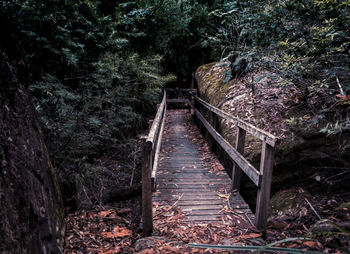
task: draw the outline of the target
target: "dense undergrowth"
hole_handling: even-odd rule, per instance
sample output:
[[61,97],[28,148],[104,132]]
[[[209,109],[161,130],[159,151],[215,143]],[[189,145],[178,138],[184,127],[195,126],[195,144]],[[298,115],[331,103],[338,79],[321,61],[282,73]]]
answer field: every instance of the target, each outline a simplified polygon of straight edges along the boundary
[[[257,67],[264,68],[283,77],[288,82],[292,82],[305,92],[302,97],[305,108],[313,115],[317,115],[331,122],[323,131],[329,134],[335,134],[349,129],[349,99],[346,95],[350,89],[349,69],[350,59],[350,46],[349,42],[350,36],[350,5],[349,1],[324,1],[305,0],[301,1],[231,1],[218,10],[211,13],[222,20],[219,26],[212,29],[213,36],[208,37],[207,44],[216,44],[223,54],[223,58],[232,61],[232,72],[227,74],[227,80],[241,76]],[[254,85],[261,80],[254,80],[248,84],[254,91]],[[335,111],[335,105],[346,104],[343,108]]]
[[0,2],[0,14],[1,24],[7,24],[1,27],[1,48],[10,56],[18,70],[19,78],[28,84],[34,99],[43,130],[50,157],[58,175],[66,205],[75,207],[76,203],[101,203],[108,190],[118,187],[121,192],[133,184],[139,182],[139,142],[136,136],[147,128],[147,120],[154,112],[164,85],[177,79],[182,80],[191,73],[191,67],[197,64],[198,60],[189,62],[187,52],[195,52],[199,47],[189,50],[190,44],[199,33],[201,20],[205,23],[208,18],[205,5],[198,3],[177,3],[173,1],[122,1],[118,2],[86,0],[76,1],[59,0],[43,1],[36,0],[32,1],[13,0]]
[[[350,2],[343,0],[228,1],[158,0],[121,1],[69,0],[31,1],[13,0],[0,2],[0,22],[7,25],[1,27],[1,47],[11,58],[19,71],[20,78],[29,84],[43,128],[47,146],[54,166],[59,176],[66,202],[76,199],[81,188],[86,189],[93,202],[101,202],[101,195],[96,192],[118,181],[117,186],[130,187],[139,162],[139,143],[135,137],[147,127],[147,118],[154,113],[163,86],[172,81],[189,80],[191,73],[201,64],[212,61],[227,60],[231,62],[231,71],[225,75],[228,81],[253,70],[258,65],[278,73],[304,90],[305,107],[313,114],[317,114],[329,121],[328,126],[320,130],[329,134],[337,134],[350,129],[349,97],[350,83]],[[254,88],[254,81],[246,85]],[[311,94],[315,100],[307,101]],[[295,122],[303,119],[289,119]],[[134,182],[138,182],[137,174]]]

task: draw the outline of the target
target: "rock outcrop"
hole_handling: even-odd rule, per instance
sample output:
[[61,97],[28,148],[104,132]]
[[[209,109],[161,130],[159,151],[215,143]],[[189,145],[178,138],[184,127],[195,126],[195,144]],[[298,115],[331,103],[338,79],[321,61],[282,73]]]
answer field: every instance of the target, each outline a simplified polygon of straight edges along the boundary
[[53,168],[50,162],[40,129],[31,97],[26,87],[17,80],[15,71],[11,66],[9,60],[1,50],[0,53],[0,170],[0,253],[61,253],[59,247],[62,243],[64,226],[64,213],[60,193]]
[[[232,70],[229,62],[209,64],[199,67],[195,74],[200,97],[225,111],[277,136],[281,142],[277,149],[272,189],[277,190],[287,181],[310,176],[320,167],[349,167],[350,146],[341,146],[342,140],[350,140],[350,134],[344,132],[341,136],[337,135],[329,136],[319,131],[327,125],[329,120],[325,114],[309,110],[315,106],[317,98],[309,96],[304,90],[276,73],[260,68],[245,74],[238,78],[232,79]],[[248,158],[257,167],[259,163],[261,142],[248,135],[246,139],[245,153]],[[235,129],[233,124],[220,120],[219,127],[222,135],[233,144],[235,139]]]

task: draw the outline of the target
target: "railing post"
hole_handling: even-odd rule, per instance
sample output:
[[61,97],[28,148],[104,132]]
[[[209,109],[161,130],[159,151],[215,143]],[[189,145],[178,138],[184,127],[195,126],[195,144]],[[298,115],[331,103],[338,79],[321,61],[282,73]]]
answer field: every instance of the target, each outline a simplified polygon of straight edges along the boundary
[[[242,172],[241,168],[236,164],[238,163],[233,162],[232,177],[232,190],[240,190],[240,187]],[[244,149],[245,141],[246,131],[238,126],[236,128],[237,132],[236,137],[236,142],[235,147],[238,152],[242,155],[244,154]]]
[[[215,129],[216,129],[217,121],[217,117],[215,113],[211,111],[209,111],[209,115],[210,117],[209,121],[211,126]],[[215,150],[215,146],[214,148],[215,141],[214,143],[213,139],[209,133],[208,131],[206,137],[207,139],[210,147],[214,152]]]
[[215,113],[211,111],[210,112],[210,123],[213,128],[216,129],[217,121],[217,117]]
[[264,141],[262,146],[262,150],[260,166],[260,172],[262,175],[262,179],[261,184],[258,190],[256,206],[255,223],[257,229],[262,231],[266,230],[267,225],[267,221],[268,211],[270,200],[270,196],[272,177],[274,158],[274,148],[268,144]]
[[144,145],[142,157],[142,215],[143,235],[148,236],[152,234],[153,228],[152,205],[152,186],[151,182],[152,160],[152,142],[148,142],[146,141]]

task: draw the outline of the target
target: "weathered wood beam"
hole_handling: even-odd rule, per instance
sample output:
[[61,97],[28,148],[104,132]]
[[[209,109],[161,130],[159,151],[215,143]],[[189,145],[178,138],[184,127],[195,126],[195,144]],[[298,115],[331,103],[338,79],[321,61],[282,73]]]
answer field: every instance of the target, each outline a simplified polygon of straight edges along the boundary
[[167,103],[188,103],[189,101],[190,100],[184,98],[182,99],[167,99]]
[[142,212],[143,234],[144,236],[148,236],[152,234],[153,228],[152,202],[152,181],[151,179],[152,175],[152,171],[157,148],[155,145],[157,146],[159,138],[161,121],[163,121],[166,104],[166,90],[164,93],[162,101],[158,108],[157,113],[151,127],[148,135],[145,141],[143,150],[142,159]]
[[154,160],[151,177],[152,189],[152,191],[156,191],[157,187],[156,179],[157,175],[157,171],[159,162],[159,156],[162,140],[164,126],[166,115],[166,109],[167,103],[165,103],[164,106],[163,114],[158,137],[156,148],[155,157],[154,155]]
[[261,185],[258,190],[256,206],[255,223],[257,229],[262,230],[266,230],[267,225],[268,209],[270,200],[270,196],[272,177],[274,158],[274,149],[270,145],[263,141],[262,148],[262,152],[260,166],[260,171],[263,175]]
[[152,149],[155,142],[156,137],[156,133],[157,135],[159,130],[162,115],[164,110],[164,106],[166,103],[166,91],[164,91],[164,93],[162,101],[159,107],[156,115],[149,132],[146,142],[151,142],[152,144]]
[[142,221],[143,235],[148,236],[152,234],[153,228],[152,202],[152,191],[151,178],[152,156],[152,144],[150,141],[146,141],[144,145],[142,157]]
[[262,174],[261,176],[260,172],[256,169],[234,148],[215,130],[198,110],[191,104],[191,106],[194,111],[196,115],[201,121],[211,135],[216,141],[224,150],[229,156],[245,173],[254,183],[255,185],[259,187],[260,185]]
[[167,93],[168,92],[172,92],[176,91],[177,93],[177,91],[186,92],[195,92],[196,90],[197,89],[187,88],[189,89],[184,89],[170,88],[166,88]]
[[193,96],[195,100],[196,100],[209,110],[215,113],[219,116],[227,120],[237,124],[238,126],[254,136],[267,143],[273,147],[277,144],[278,140],[278,138],[271,134],[252,125],[244,121],[225,112],[224,111],[217,108],[198,97],[197,96]]
[[[233,168],[232,171],[232,190],[240,190],[240,186],[241,180],[242,170],[237,163],[234,162]],[[244,148],[245,142],[246,131],[238,126],[237,127],[236,143],[235,146],[236,150],[243,156],[244,152]]]

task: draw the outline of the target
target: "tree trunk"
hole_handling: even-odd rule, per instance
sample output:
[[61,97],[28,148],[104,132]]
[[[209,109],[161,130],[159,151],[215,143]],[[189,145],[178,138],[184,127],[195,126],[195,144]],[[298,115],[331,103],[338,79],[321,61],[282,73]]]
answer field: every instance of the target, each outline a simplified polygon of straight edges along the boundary
[[49,159],[31,97],[26,87],[17,80],[16,73],[5,54],[0,49],[0,253],[60,253],[59,247],[62,243],[64,228],[64,216],[62,202],[54,171]]

